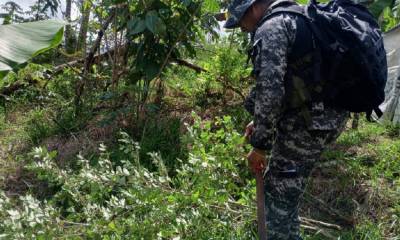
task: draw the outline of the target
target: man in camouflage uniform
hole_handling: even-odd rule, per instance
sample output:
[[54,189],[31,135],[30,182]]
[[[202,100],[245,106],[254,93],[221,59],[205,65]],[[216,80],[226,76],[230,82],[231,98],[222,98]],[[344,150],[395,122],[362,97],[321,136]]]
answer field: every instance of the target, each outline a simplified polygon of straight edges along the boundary
[[298,213],[299,200],[305,188],[305,182],[315,164],[328,144],[333,142],[344,128],[345,123],[349,114],[345,111],[327,107],[321,102],[316,102],[307,106],[307,114],[303,114],[303,109],[288,107],[293,90],[288,83],[292,81],[294,76],[288,72],[291,68],[289,59],[295,40],[297,31],[304,31],[298,23],[300,17],[289,13],[278,13],[266,19],[262,18],[283,2],[282,0],[234,0],[229,8],[229,17],[225,25],[226,28],[232,28],[241,27],[242,31],[251,32],[253,45],[252,54],[256,84],[245,101],[245,108],[254,116],[254,122],[250,123],[246,130],[246,136],[253,148],[248,157],[250,167],[253,172],[261,170],[267,165],[264,175],[267,234],[267,240],[296,240],[301,239],[299,230],[300,224]]

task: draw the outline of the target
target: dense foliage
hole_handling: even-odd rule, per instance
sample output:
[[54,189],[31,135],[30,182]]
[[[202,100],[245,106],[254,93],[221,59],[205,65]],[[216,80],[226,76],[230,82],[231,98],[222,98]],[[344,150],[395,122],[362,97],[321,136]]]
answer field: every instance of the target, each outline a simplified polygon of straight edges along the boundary
[[[251,68],[245,59],[249,37],[235,30],[223,32],[213,15],[226,9],[228,0],[65,0],[66,5],[57,0],[38,0],[29,10],[23,9],[12,1],[2,4],[4,25],[49,18],[62,12],[69,25],[65,28],[63,45],[33,58],[24,69],[11,71],[0,84],[0,239],[256,239],[255,181],[247,169],[245,157],[249,147],[243,140],[242,133],[251,116],[243,110],[242,102],[254,80],[250,76]],[[329,239],[399,239],[400,200],[399,155],[400,151],[399,126],[378,125],[361,121],[358,129],[347,129],[335,145],[327,151],[314,172],[306,192],[301,210],[303,235],[306,240]],[[366,3],[378,19],[385,31],[395,27],[400,21],[397,1],[378,0]]]

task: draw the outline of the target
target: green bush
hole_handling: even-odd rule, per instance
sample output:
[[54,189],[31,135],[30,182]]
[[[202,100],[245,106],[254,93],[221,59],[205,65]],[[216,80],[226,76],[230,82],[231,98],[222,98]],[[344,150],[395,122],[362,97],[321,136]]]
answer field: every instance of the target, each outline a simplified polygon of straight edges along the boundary
[[[246,95],[250,84],[248,77],[251,71],[250,65],[246,65],[246,54],[239,52],[237,43],[229,44],[226,40],[216,46],[207,46],[207,50],[212,52],[212,55],[208,52],[205,56],[195,63],[203,67],[207,71],[197,74],[192,70],[179,67],[168,70],[166,77],[168,86],[191,100],[187,102],[192,106],[196,106],[204,108],[217,106],[215,105],[219,103],[226,105],[226,102],[241,101],[240,95]],[[227,96],[228,91],[234,94]]]

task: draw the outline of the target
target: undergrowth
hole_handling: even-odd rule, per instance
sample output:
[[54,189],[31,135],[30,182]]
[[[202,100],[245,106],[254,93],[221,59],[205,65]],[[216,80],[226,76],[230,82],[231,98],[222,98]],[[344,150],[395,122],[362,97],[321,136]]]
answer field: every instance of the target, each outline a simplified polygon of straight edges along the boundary
[[[18,197],[11,197],[2,191],[0,195],[0,237],[7,239],[256,239],[255,202],[255,183],[248,171],[244,159],[248,146],[244,144],[242,134],[236,130],[234,120],[229,116],[218,118],[212,121],[202,120],[194,114],[194,125],[187,125],[187,132],[181,140],[188,150],[187,158],[177,159],[175,174],[171,174],[162,155],[156,152],[148,153],[148,158],[155,167],[151,172],[146,166],[146,161],[141,153],[141,146],[125,132],[120,132],[117,151],[101,143],[98,157],[87,159],[81,155],[77,156],[78,167],[73,169],[59,167],[55,160],[57,152],[50,152],[43,148],[36,147],[25,157],[29,159],[24,168],[46,183],[51,192],[45,197],[33,189]],[[337,145],[325,154],[322,165],[332,161],[337,163],[318,171],[331,171],[332,177],[314,177],[306,193],[321,198],[329,206],[343,212],[347,204],[350,212],[344,213],[353,217],[356,221],[353,228],[346,227],[340,231],[327,230],[322,228],[317,232],[304,230],[303,236],[306,240],[329,239],[363,239],[367,240],[384,239],[397,239],[399,231],[400,206],[399,202],[400,178],[396,175],[399,140],[387,140],[391,130],[384,127],[362,122],[359,130],[348,130],[340,138]],[[304,216],[326,220],[317,205],[315,209]],[[331,191],[326,189],[319,193],[316,188],[330,182]],[[365,195],[362,199],[356,189],[363,189]],[[302,206],[304,210],[313,208],[307,203]],[[374,161],[365,160],[374,155]]]
[[5,239],[50,239],[54,238],[71,239],[128,239],[201,239],[250,239],[254,234],[254,209],[252,199],[254,192],[254,182],[243,180],[245,148],[239,147],[242,142],[242,135],[233,130],[233,125],[230,116],[217,120],[218,131],[211,132],[211,122],[202,122],[197,120],[195,125],[190,127],[185,140],[191,149],[188,160],[178,168],[176,176],[170,177],[163,160],[158,153],[149,153],[157,168],[157,172],[150,172],[143,165],[140,158],[140,146],[125,133],[121,133],[119,140],[120,150],[125,153],[124,158],[113,160],[105,145],[100,145],[100,158],[90,161],[79,155],[80,169],[76,171],[58,168],[54,160],[56,153],[47,151],[42,148],[35,148],[30,155],[33,159],[26,168],[35,173],[39,179],[47,181],[51,186],[56,186],[58,190],[49,199],[41,201],[36,198],[33,191],[16,199],[10,198],[1,192],[0,231]]

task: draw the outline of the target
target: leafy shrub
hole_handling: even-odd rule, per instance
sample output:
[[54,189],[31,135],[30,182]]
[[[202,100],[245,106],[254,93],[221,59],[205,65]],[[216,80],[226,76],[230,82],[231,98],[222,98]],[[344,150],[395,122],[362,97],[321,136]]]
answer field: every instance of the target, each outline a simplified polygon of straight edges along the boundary
[[[213,52],[212,56],[209,52],[204,58],[196,62],[208,71],[197,75],[193,70],[181,68],[174,68],[167,72],[167,85],[171,88],[191,99],[190,104],[193,106],[205,107],[214,106],[218,103],[223,102],[223,103],[241,100],[238,96],[245,95],[250,83],[247,78],[250,74],[250,67],[246,63],[246,55],[237,51],[238,43],[230,44],[226,40],[216,46],[207,46],[208,50]],[[227,95],[228,90],[231,94]]]
[[117,161],[111,158],[111,154],[103,144],[99,149],[101,153],[97,161],[90,161],[79,155],[80,169],[76,171],[59,168],[54,162],[55,153],[36,147],[31,155],[34,159],[28,167],[42,180],[46,180],[50,184],[62,186],[49,201],[40,201],[29,194],[14,200],[0,192],[0,236],[10,239],[84,238],[89,239],[108,238],[126,239],[134,237],[136,239],[251,239],[254,235],[255,225],[252,218],[255,214],[251,196],[254,196],[254,181],[245,181],[243,158],[247,149],[243,148],[243,136],[234,130],[234,125],[230,117],[218,118],[214,125],[209,121],[202,121],[196,116],[196,123],[189,130],[185,140],[191,147],[188,161],[178,168],[176,176],[169,176],[163,160],[157,152],[149,154],[157,166],[157,172],[151,172],[143,166],[140,157],[140,146],[125,133],[120,133],[120,151],[124,153]]

